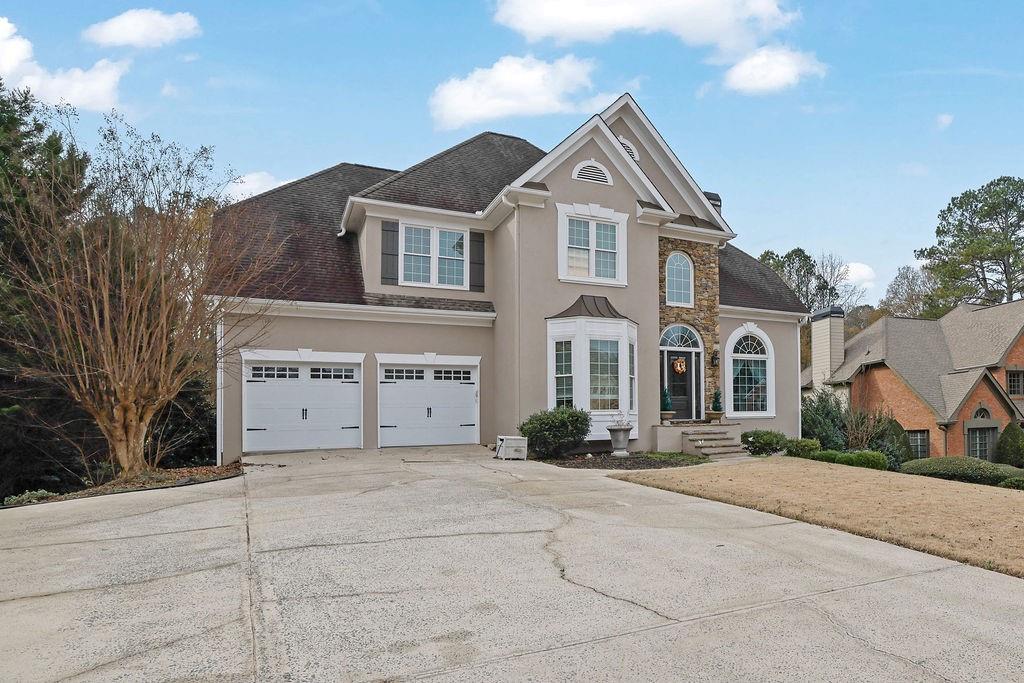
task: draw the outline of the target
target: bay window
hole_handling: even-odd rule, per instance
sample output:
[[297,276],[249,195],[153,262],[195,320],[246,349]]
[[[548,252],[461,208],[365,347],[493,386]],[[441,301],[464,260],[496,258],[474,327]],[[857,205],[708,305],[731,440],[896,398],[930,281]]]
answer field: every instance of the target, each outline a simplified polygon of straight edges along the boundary
[[634,426],[638,425],[637,400],[636,324],[626,319],[586,318],[556,318],[547,321],[548,353],[548,407],[572,406],[590,411],[592,420],[591,432],[587,440],[605,440],[609,438],[606,426],[614,421],[620,411]]
[[401,228],[400,241],[401,250],[399,283],[405,285],[461,289],[468,289],[466,261],[468,240],[468,232],[463,230],[403,224]]

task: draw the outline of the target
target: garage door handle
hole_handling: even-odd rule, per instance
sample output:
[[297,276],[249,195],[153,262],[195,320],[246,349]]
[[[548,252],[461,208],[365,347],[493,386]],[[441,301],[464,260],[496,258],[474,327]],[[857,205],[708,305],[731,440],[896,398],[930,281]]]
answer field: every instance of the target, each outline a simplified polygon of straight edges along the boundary
[[246,431],[267,431],[267,428],[247,428]]
[[464,382],[460,382],[460,384],[467,385],[475,385],[475,382],[468,382],[462,381]]
[[357,425],[355,426],[344,426],[340,428],[342,429],[359,429],[359,426]]
[[379,428],[397,428],[397,425],[379,425]]
[[476,424],[474,423],[463,423],[465,424],[460,424],[460,427],[476,426]]
[[380,384],[397,384],[397,382],[395,381],[380,381]]
[[245,381],[248,383],[264,383],[267,381],[265,380],[257,380],[249,379]]

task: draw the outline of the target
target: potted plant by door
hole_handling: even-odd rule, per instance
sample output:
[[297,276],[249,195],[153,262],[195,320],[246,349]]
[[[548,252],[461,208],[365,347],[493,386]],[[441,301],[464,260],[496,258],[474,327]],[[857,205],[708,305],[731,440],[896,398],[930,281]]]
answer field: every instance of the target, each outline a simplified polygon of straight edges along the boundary
[[714,391],[711,409],[706,411],[705,414],[709,422],[720,422],[724,413],[722,409],[721,396],[721,391],[717,389]]
[[668,423],[673,417],[675,413],[672,407],[671,398],[667,387],[662,389],[661,396],[660,418],[663,424],[667,425]]
[[632,431],[633,426],[625,417],[621,412],[616,414],[615,421],[605,427],[609,432],[613,450],[612,456],[617,457],[627,457],[630,455],[627,449],[630,432]]

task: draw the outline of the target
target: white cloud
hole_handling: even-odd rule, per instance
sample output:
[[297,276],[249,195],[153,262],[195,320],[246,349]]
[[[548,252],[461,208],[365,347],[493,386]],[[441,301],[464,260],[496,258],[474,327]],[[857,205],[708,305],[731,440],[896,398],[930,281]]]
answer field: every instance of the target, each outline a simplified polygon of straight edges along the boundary
[[127,46],[141,48],[152,48],[164,46],[181,40],[199,35],[201,31],[198,20],[190,13],[182,12],[168,14],[152,9],[131,9],[108,20],[91,25],[83,31],[82,36],[86,40],[102,46]]
[[574,112],[595,113],[615,99],[615,95],[607,93],[587,94],[592,88],[591,74],[594,67],[593,62],[568,55],[552,62],[547,62],[529,55],[524,57],[505,56],[489,67],[476,69],[463,78],[452,77],[435,88],[429,103],[432,116],[438,128],[452,129],[479,122],[508,116]]
[[162,86],[160,90],[161,96],[165,97],[172,98],[176,97],[180,95],[180,89],[169,81],[165,81]]
[[273,189],[291,181],[291,179],[282,180],[278,179],[270,173],[265,171],[255,171],[241,176],[230,184],[227,189],[227,194],[236,199],[243,199]]
[[936,129],[940,131],[944,130],[950,127],[954,121],[954,115],[949,113],[941,113],[936,116],[935,123]]
[[871,289],[875,286],[876,274],[873,268],[866,264],[858,262],[850,262],[848,266],[847,278],[852,284],[863,287],[867,289]]
[[499,0],[494,17],[497,22],[516,31],[532,42],[550,38],[562,43],[603,41],[620,32],[631,32],[645,34],[664,32],[674,35],[687,45],[715,47],[720,56],[742,54],[755,48],[760,40],[794,21],[800,13],[783,11],[776,0],[560,0]]
[[54,103],[66,102],[82,109],[101,111],[117,106],[119,82],[130,66],[130,62],[101,59],[88,69],[77,68],[48,70],[33,59],[33,47],[29,40],[18,34],[16,26],[6,17],[0,17],[0,76],[8,87],[28,88],[43,101]]
[[186,63],[191,63],[199,60],[201,56],[197,53],[186,53],[179,56],[179,61]]
[[753,51],[729,69],[725,76],[725,88],[746,94],[762,94],[780,91],[797,85],[802,78],[809,76],[823,77],[827,70],[826,66],[817,60],[812,53],[799,52],[784,46],[766,46]]

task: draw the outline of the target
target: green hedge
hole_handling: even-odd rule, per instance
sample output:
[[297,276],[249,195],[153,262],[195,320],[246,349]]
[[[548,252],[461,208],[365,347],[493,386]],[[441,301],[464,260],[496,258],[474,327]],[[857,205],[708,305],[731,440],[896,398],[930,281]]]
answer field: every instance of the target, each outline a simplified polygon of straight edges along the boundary
[[591,422],[590,414],[586,411],[564,406],[549,410],[541,411],[533,414],[519,426],[519,433],[528,439],[528,449],[542,458],[558,457],[582,445],[590,430]]
[[860,451],[850,452],[829,450],[811,452],[801,456],[793,456],[818,461],[881,470],[888,470],[888,461],[885,454],[875,451]]
[[770,455],[785,450],[789,440],[785,435],[779,432],[768,430],[754,430],[742,433],[741,438],[742,443],[752,455]]
[[816,439],[792,439],[787,442],[785,453],[789,457],[809,458],[814,453],[821,450],[821,443]]
[[1011,477],[1001,482],[999,486],[1004,488],[1020,490],[1024,490],[1024,476],[1020,476],[1016,477]]
[[964,456],[922,458],[909,461],[901,467],[901,472],[969,483],[989,485],[998,485],[1011,478],[1024,477],[1024,469],[999,464]]
[[1007,464],[1018,467],[1024,467],[1024,430],[1015,422],[1010,422],[1000,435],[996,444],[994,460],[998,463]]

